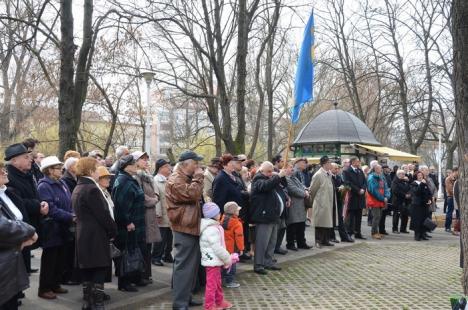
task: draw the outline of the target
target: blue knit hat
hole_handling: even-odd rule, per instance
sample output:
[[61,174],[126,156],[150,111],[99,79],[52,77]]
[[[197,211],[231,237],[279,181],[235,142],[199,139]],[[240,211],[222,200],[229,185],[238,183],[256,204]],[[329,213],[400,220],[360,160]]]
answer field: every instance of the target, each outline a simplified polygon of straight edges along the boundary
[[203,214],[204,218],[213,218],[219,214],[220,212],[220,210],[217,204],[213,202],[208,202],[203,205]]

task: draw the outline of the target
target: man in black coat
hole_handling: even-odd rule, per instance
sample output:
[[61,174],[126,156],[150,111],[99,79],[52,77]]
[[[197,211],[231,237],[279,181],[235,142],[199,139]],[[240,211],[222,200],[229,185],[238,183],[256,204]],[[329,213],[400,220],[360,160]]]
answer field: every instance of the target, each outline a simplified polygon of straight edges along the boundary
[[[23,215],[28,224],[32,225],[38,232],[40,238],[40,223],[43,216],[47,215],[49,210],[47,202],[39,200],[39,197],[33,175],[30,173],[32,161],[31,161],[30,152],[23,144],[19,143],[8,146],[5,152],[5,160],[9,162],[7,166],[7,170],[9,177],[9,182],[7,186],[9,190],[21,199],[21,203],[26,213]],[[30,247],[23,248],[23,256],[25,260],[26,268],[28,272],[34,272],[38,270],[31,270],[31,266]],[[36,244],[40,245],[40,241]]]
[[[332,175],[332,179],[335,191],[336,202],[336,210],[333,211],[337,213],[338,223],[334,223],[338,228],[339,235],[342,242],[354,242],[354,240],[349,236],[347,232],[344,224],[343,213],[343,202],[341,190],[342,190],[344,186],[344,182],[339,172],[340,168],[337,163],[332,163],[332,167],[331,171]],[[336,241],[335,233],[333,228],[331,237],[332,241]],[[334,215],[334,219],[336,218]]]
[[236,166],[241,164],[240,163],[237,157],[230,154],[225,154],[221,157],[221,161],[223,168],[216,176],[214,180],[212,189],[213,193],[213,200],[219,207],[221,211],[224,207],[225,203],[232,201],[236,202],[239,206],[244,207],[244,190],[243,185],[239,181],[235,174]]
[[286,198],[283,190],[280,185],[287,173],[283,168],[278,174],[273,174],[274,167],[271,162],[264,162],[260,167],[252,182],[250,219],[252,223],[256,224],[256,244],[254,266],[254,271],[259,274],[267,274],[267,270],[280,270],[280,267],[275,266],[273,259],[277,236],[278,225],[281,215],[286,207]]
[[36,147],[39,143],[38,139],[29,138],[25,140],[24,139],[23,144],[28,150],[31,154],[31,165],[30,172],[32,175],[36,185],[36,188],[40,178],[41,180],[44,176],[40,169],[40,164],[41,158],[38,158],[39,156],[44,157],[44,155],[36,152]]
[[362,236],[361,232],[362,212],[362,208],[365,204],[365,196],[367,185],[364,173],[360,167],[360,161],[356,156],[350,159],[351,166],[347,170],[343,171],[344,180],[346,185],[350,187],[348,205],[345,221],[350,236],[355,235],[355,238],[360,239],[367,239]]

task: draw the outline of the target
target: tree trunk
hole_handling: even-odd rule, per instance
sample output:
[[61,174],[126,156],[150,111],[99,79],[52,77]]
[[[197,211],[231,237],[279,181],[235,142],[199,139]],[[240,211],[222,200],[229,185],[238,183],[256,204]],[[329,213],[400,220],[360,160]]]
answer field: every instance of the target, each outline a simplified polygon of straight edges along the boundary
[[457,116],[456,118],[457,126],[458,145],[460,168],[460,190],[461,223],[461,230],[462,252],[464,258],[462,283],[465,295],[468,294],[468,193],[468,2],[465,0],[453,0],[452,5],[453,20],[452,23],[453,29],[454,63],[455,85],[455,100]]
[[59,157],[62,158],[66,151],[75,148],[77,139],[77,131],[75,131],[75,119],[73,106],[74,86],[73,80],[74,72],[74,55],[75,49],[73,33],[73,27],[72,0],[61,0],[60,4],[61,38],[60,46],[61,60],[59,86],[59,96],[58,100],[59,110]]

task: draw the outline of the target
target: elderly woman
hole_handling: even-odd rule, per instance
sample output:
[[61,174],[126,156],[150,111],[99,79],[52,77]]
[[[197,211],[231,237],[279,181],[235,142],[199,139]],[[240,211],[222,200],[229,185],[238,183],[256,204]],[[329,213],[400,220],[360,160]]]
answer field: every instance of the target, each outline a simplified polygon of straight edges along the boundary
[[417,241],[428,240],[425,236],[425,231],[424,222],[427,217],[428,212],[429,208],[432,203],[432,195],[425,179],[424,180],[424,175],[421,171],[417,171],[414,175],[415,179],[411,184],[411,193],[412,197],[411,210],[411,222],[410,229],[414,230],[415,234],[414,239]]
[[372,216],[372,239],[382,239],[382,235],[379,231],[379,225],[383,210],[387,207],[387,202],[390,197],[390,193],[384,175],[383,177],[382,168],[379,164],[375,164],[372,171],[368,177],[368,186],[367,205],[371,212]]
[[[146,198],[143,190],[134,177],[137,173],[138,169],[135,158],[131,155],[125,155],[120,160],[120,169],[114,184],[112,192],[112,196],[115,204],[115,217],[118,230],[118,234],[114,244],[122,251],[127,250],[131,251],[138,248],[143,253],[145,253],[146,247],[145,210],[144,202]],[[143,279],[141,274],[131,276],[118,274],[118,289],[127,292],[134,292],[138,291],[134,285],[145,286],[149,283]],[[117,259],[116,266],[119,266],[121,260]]]
[[[305,233],[306,209],[304,200],[308,198],[309,196],[308,190],[298,177],[296,173],[295,173],[290,176],[286,177],[287,181],[287,189],[288,193],[291,198],[291,205],[286,220],[287,228],[286,233],[287,249],[294,251],[298,251],[298,248],[303,249],[310,249],[311,247],[306,244]],[[295,246],[297,241],[297,247]]]
[[[392,194],[393,214],[393,225],[392,229],[393,233],[410,233],[407,231],[407,227],[409,212],[409,207],[411,203],[411,197],[409,180],[406,176],[405,170],[398,170],[392,184],[391,190]],[[401,220],[400,229],[398,229],[398,225],[400,218]]]
[[84,157],[77,162],[76,169],[78,180],[77,185],[72,195],[72,204],[76,214],[76,220],[77,224],[76,233],[76,249],[77,263],[82,272],[83,284],[83,295],[84,303],[82,309],[104,309],[104,285],[106,274],[106,270],[111,266],[110,247],[109,249],[110,240],[114,238],[116,234],[116,227],[109,210],[109,205],[102,191],[96,182],[99,178],[97,167],[98,162],[94,158],[88,157]]
[[76,169],[76,163],[77,163],[79,159],[74,157],[70,157],[64,162],[63,169],[64,167],[63,174],[61,180],[65,182],[65,183],[68,187],[71,193],[73,193],[73,191],[77,184]]
[[[422,165],[418,167],[420,171],[423,172],[424,178],[425,179],[432,196],[432,202],[428,207],[427,218],[432,219],[432,213],[437,211],[437,205],[436,201],[438,196],[438,191],[437,187],[434,182],[430,176],[430,172],[429,167],[425,165]],[[427,229],[424,233],[424,237],[428,238],[432,238],[433,237],[429,235]]]
[[57,294],[67,293],[68,291],[60,286],[65,268],[65,244],[72,238],[70,228],[74,220],[74,214],[72,210],[71,198],[71,194],[68,188],[64,182],[60,180],[62,173],[62,164],[56,156],[51,156],[43,159],[41,166],[41,171],[45,176],[38,182],[38,192],[40,199],[47,202],[49,206],[48,218],[44,219],[43,230],[43,238],[42,243],[43,251],[41,257],[39,288],[38,296],[45,299],[55,299]]
[[135,178],[140,186],[143,190],[145,197],[144,199],[145,213],[146,243],[146,247],[143,252],[143,256],[145,260],[145,270],[142,276],[143,280],[152,283],[151,275],[151,252],[153,243],[161,241],[161,235],[160,233],[156,215],[156,205],[159,200],[159,196],[155,193],[154,179],[148,172],[150,166],[149,163],[149,155],[145,152],[138,151],[131,154],[136,161],[138,171]]

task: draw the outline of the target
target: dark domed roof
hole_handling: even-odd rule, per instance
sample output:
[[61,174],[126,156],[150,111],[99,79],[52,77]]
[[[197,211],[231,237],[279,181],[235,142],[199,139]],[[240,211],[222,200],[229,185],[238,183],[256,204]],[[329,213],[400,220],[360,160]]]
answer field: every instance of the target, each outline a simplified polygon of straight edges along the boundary
[[365,123],[352,114],[338,109],[333,110],[325,111],[309,122],[301,131],[292,144],[296,146],[306,144],[331,143],[342,143],[346,144],[351,143],[356,143],[381,146],[381,143],[377,141],[371,130],[367,127]]

